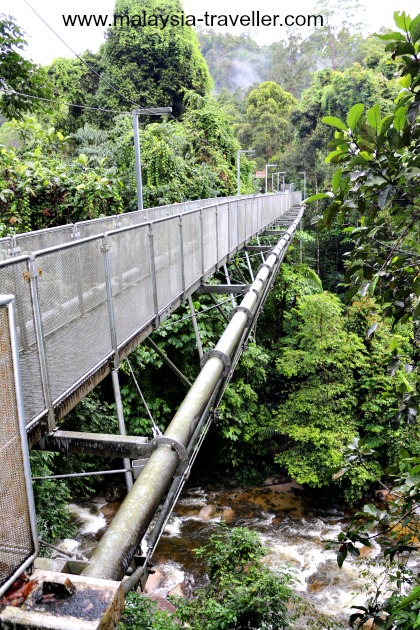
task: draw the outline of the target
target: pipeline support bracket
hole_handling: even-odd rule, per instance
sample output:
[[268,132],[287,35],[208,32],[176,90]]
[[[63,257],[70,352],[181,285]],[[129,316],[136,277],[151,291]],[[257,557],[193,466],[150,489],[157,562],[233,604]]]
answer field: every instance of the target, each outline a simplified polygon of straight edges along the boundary
[[[259,267],[257,271],[257,275],[259,272],[259,271],[265,267],[268,269],[269,273],[269,275],[271,274],[273,270],[272,266],[267,263],[262,263]],[[279,257],[275,254],[273,255],[276,255],[276,259],[277,258]]]
[[232,366],[230,357],[223,352],[215,349],[212,349],[203,356],[200,362],[200,367],[203,367],[208,360],[212,357],[216,357],[222,360],[224,366],[224,370],[222,376],[223,378],[227,376],[230,371]]
[[[240,305],[236,307],[231,311],[231,320],[237,312],[242,312],[246,314],[247,316],[247,322],[246,327],[248,327],[251,323],[253,319],[254,315],[253,314],[248,308],[241,305]],[[258,295],[259,295],[256,291],[254,292]]]
[[163,436],[157,436],[152,440],[151,444],[153,451],[157,448],[162,444],[168,445],[173,450],[177,453],[179,460],[178,469],[177,467],[176,475],[180,475],[184,473],[188,466],[189,458],[187,450],[183,444],[172,438],[167,437]]

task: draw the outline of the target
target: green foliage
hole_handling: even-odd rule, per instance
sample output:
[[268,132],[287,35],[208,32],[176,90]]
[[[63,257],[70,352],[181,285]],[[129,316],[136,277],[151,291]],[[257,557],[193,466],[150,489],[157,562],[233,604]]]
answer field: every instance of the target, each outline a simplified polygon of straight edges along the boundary
[[261,347],[251,342],[242,355],[235,377],[228,386],[220,406],[220,415],[218,423],[218,430],[221,434],[225,446],[223,450],[228,453],[228,459],[231,466],[242,468],[246,463],[244,456],[244,446],[246,445],[246,459],[255,454],[261,454],[265,452],[258,437],[261,426],[265,426],[269,421],[269,413],[264,400],[264,390],[270,358],[269,354]]
[[314,61],[314,57],[311,44],[309,39],[303,40],[301,35],[295,29],[289,29],[287,40],[285,41],[274,42],[270,47],[271,58],[270,58],[268,79],[276,82],[285,90],[291,93],[295,98],[299,98],[303,90],[309,87],[311,76],[311,67],[315,66]]
[[176,618],[169,613],[158,611],[156,602],[146,597],[133,592],[129,592],[125,599],[125,607],[122,619],[117,626],[117,630],[124,630],[127,628],[134,630],[173,630],[181,627]]
[[193,600],[176,599],[176,615],[182,622],[186,622],[194,630],[206,629],[211,630],[253,628],[276,628],[281,629],[289,627],[287,604],[294,599],[289,584],[291,577],[286,573],[274,573],[263,563],[263,559],[268,550],[263,547],[256,532],[243,528],[229,529],[221,524],[219,531],[211,536],[207,545],[196,550],[196,554],[204,560],[208,569],[210,580],[209,586],[196,592]]
[[[287,316],[287,336],[276,344],[276,367],[282,381],[283,396],[273,417],[271,432],[282,437],[275,460],[287,469],[289,475],[300,483],[315,487],[330,486],[335,471],[343,465],[343,451],[354,436],[362,436],[370,448],[378,448],[377,461],[361,466],[354,466],[343,481],[341,474],[334,477],[348,502],[355,502],[381,474],[381,465],[385,468],[393,461],[398,447],[403,445],[406,435],[398,418],[399,410],[396,404],[401,386],[410,390],[415,387],[416,376],[398,366],[393,377],[385,369],[392,356],[392,344],[397,343],[406,366],[410,363],[410,343],[411,329],[402,327],[393,334],[387,321],[381,318],[380,310],[371,299],[356,302],[346,311],[337,297],[327,293],[317,293],[296,299],[296,305]],[[390,417],[394,418],[393,424],[388,423]]]
[[[418,396],[416,392],[417,377],[411,360],[406,363],[408,340],[402,341],[399,337],[401,322],[412,322],[416,334],[419,326],[418,239],[419,162],[418,155],[420,96],[420,71],[418,62],[420,31],[420,14],[412,20],[404,13],[395,12],[394,17],[398,31],[384,33],[378,36],[387,43],[386,48],[399,63],[400,83],[402,88],[392,113],[385,115],[378,102],[366,110],[362,104],[353,105],[345,122],[327,116],[323,121],[336,129],[328,161],[337,165],[333,189],[328,196],[333,200],[324,212],[323,225],[350,223],[345,229],[355,246],[349,256],[346,279],[349,286],[348,297],[378,295],[384,307],[384,312],[392,318],[395,332],[388,349],[388,372],[397,380],[392,392],[385,386],[380,414],[390,411],[381,422],[367,425],[370,436],[361,441],[355,440],[350,444],[346,456],[346,467],[336,475],[345,475],[356,466],[368,467],[370,458],[379,459],[372,434],[377,433],[379,446],[383,445],[380,425],[385,419],[400,427],[395,433],[398,443],[407,438],[417,452],[418,432]],[[385,557],[389,557],[391,564],[389,575],[394,591],[390,598],[383,588],[351,617],[358,628],[369,619],[373,619],[379,628],[414,628],[419,626],[419,590],[416,579],[407,575],[406,566],[409,555],[417,550],[420,459],[403,448],[394,459],[394,467],[386,471],[394,479],[391,500],[383,509],[369,503],[356,517],[355,523],[338,537],[338,562],[341,566],[348,553],[357,553],[356,542],[370,546],[373,539],[380,539]],[[367,339],[376,334],[379,323],[374,321],[367,332]],[[407,582],[413,589],[407,597],[401,598]],[[373,410],[372,401],[367,399],[365,406],[368,415]],[[415,344],[411,354],[416,356],[417,348]],[[373,348],[372,360],[378,360]]]
[[16,228],[20,232],[54,226],[97,217],[102,215],[122,212],[121,184],[111,171],[102,165],[92,168],[86,155],[81,154],[74,159],[67,158],[68,142],[61,133],[53,128],[44,129],[34,118],[28,118],[21,122],[7,123],[19,133],[20,145],[16,149],[0,146],[0,215],[4,223]]
[[[94,106],[95,94],[98,88],[99,78],[79,59],[70,59],[61,57],[55,59],[46,69],[49,81],[54,87],[54,94],[58,101],[84,106]],[[86,122],[91,121],[97,123],[94,112],[70,105],[54,106],[50,121],[58,128],[67,134],[74,132]],[[101,55],[87,51],[80,56],[89,66],[99,74],[102,72]]]
[[261,84],[249,93],[246,103],[246,119],[243,125],[239,126],[237,132],[241,145],[254,148],[256,156],[262,165],[271,160],[275,154],[282,151],[292,136],[292,127],[289,120],[290,112],[297,103],[296,99],[289,93],[284,90],[276,83],[272,81],[268,81]]
[[195,550],[198,557],[203,559],[208,571],[210,583],[206,588],[197,590],[193,599],[171,598],[176,607],[176,611],[173,615],[165,612],[157,612],[155,603],[142,596],[132,593],[127,596],[125,609],[119,630],[129,627],[135,630],[168,630],[187,626],[193,630],[236,630],[251,628],[274,628],[281,630],[289,628],[288,604],[297,601],[290,588],[291,576],[286,573],[277,573],[268,568],[263,561],[268,549],[263,547],[257,533],[246,528],[237,527],[230,529],[222,523],[217,533],[210,536],[208,544]]
[[[148,26],[137,28],[122,19],[122,23],[108,29],[106,42],[101,50],[102,75],[95,98],[96,104],[102,107],[116,109],[133,107],[128,98],[142,107],[172,106],[175,117],[183,112],[183,90],[192,90],[202,95],[208,94],[213,86],[206,64],[200,52],[196,34],[190,26],[176,26],[169,24],[163,30],[158,26]],[[182,14],[182,6],[179,0],[141,0],[116,0],[114,14],[124,17],[139,15],[144,11],[149,15],[163,14],[168,15]],[[126,99],[112,91],[106,81],[118,86]]]
[[[68,487],[64,481],[58,480],[39,480],[34,482],[34,489],[35,505],[37,516],[37,524],[39,537],[47,542],[62,538],[70,537],[75,534],[75,527],[70,521],[69,513],[66,508],[71,499],[71,495]],[[54,466],[59,454],[39,451],[31,451],[30,456],[32,477],[49,476],[54,474]],[[55,500],[51,500],[53,496]]]
[[[420,287],[417,280],[418,249],[418,206],[419,188],[417,175],[419,169],[417,148],[420,129],[417,120],[420,109],[418,54],[420,44],[417,37],[418,17],[411,21],[408,17],[404,22],[406,30],[404,34],[397,32],[380,35],[387,43],[386,49],[393,51],[393,58],[400,58],[399,71],[403,88],[392,113],[387,115],[377,103],[356,117],[350,116],[346,123],[334,121],[327,117],[325,123],[339,128],[329,146],[333,150],[327,159],[340,167],[335,189],[331,194],[332,202],[325,211],[323,221],[327,226],[336,220],[343,224],[350,216],[357,217],[346,230],[355,245],[349,260],[346,279],[352,285],[351,296],[357,291],[362,295],[379,293],[388,313],[397,321],[412,318],[416,326],[420,310],[417,306]],[[397,14],[397,24],[403,24]]]
[[[34,96],[44,98],[51,98],[51,90],[48,86],[46,72],[38,66],[22,56],[19,51],[23,50],[26,44],[25,33],[17,24],[13,17],[0,13],[0,89],[3,93],[0,97],[0,113],[9,118],[21,118],[25,112],[30,112],[39,108],[39,102],[29,97]],[[19,92],[28,96],[13,94],[13,92]]]
[[341,462],[341,450],[357,429],[355,423],[357,399],[354,393],[355,383],[355,370],[365,361],[363,343],[358,337],[344,329],[343,307],[335,296],[324,293],[309,296],[298,301],[298,306],[295,312],[294,335],[284,340],[284,346],[279,348],[279,355],[276,362],[278,371],[292,386],[287,400],[277,409],[275,426],[277,432],[288,437],[281,453],[276,456],[276,461],[287,468],[289,474],[300,483],[304,483],[314,487],[330,484],[332,472]]

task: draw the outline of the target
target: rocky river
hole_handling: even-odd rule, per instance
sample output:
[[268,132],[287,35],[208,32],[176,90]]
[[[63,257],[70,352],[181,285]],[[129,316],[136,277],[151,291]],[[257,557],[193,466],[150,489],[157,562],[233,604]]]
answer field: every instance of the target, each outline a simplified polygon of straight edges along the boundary
[[[379,578],[382,572],[379,547],[361,548],[361,558],[345,562],[341,570],[337,565],[335,551],[325,549],[327,540],[334,539],[350,516],[340,509],[320,507],[316,500],[294,483],[276,484],[268,480],[264,486],[249,488],[215,489],[208,487],[193,487],[186,489],[177,504],[153,557],[154,571],[147,584],[147,592],[160,602],[170,594],[192,595],[194,588],[205,584],[207,579],[203,568],[197,560],[193,550],[207,542],[217,523],[223,521],[233,526],[246,526],[258,531],[264,544],[270,551],[266,561],[278,570],[286,569],[294,575],[294,589],[302,599],[302,606],[305,612],[293,627],[297,630],[310,627],[324,630],[349,628],[347,620],[353,605],[363,604],[366,598],[365,588],[367,580],[361,573],[366,570]],[[118,502],[106,503],[105,499],[97,498],[88,505],[72,504],[69,508],[79,525],[79,533],[72,546],[80,553],[88,555],[118,506]]]

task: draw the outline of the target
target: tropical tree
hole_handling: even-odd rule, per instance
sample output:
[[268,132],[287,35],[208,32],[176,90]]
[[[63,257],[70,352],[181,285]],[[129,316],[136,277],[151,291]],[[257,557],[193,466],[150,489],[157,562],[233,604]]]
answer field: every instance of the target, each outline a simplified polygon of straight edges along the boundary
[[50,98],[51,94],[45,71],[35,64],[22,56],[19,51],[23,50],[26,44],[25,33],[18,25],[13,17],[0,13],[0,113],[9,118],[20,118],[24,113],[36,110],[39,106],[39,102],[30,97]]
[[251,147],[255,150],[255,154],[261,165],[272,159],[274,155],[280,153],[291,139],[293,131],[290,121],[290,113],[297,104],[296,99],[273,81],[268,81],[261,84],[249,93],[246,103],[246,117],[244,125],[239,125],[237,132],[239,140],[243,146]]
[[[108,30],[106,42],[101,50],[103,69],[95,99],[97,104],[101,107],[128,111],[135,107],[134,102],[141,107],[172,106],[175,117],[184,112],[183,100],[184,90],[192,90],[201,95],[209,94],[212,87],[212,81],[204,59],[199,49],[198,39],[191,26],[179,25],[175,26],[169,23],[163,29],[158,26],[145,26],[140,28],[130,23],[130,19],[145,13],[149,15],[182,15],[182,6],[180,0],[117,0],[113,14],[118,15],[117,23]],[[119,94],[112,90],[109,84],[118,85]]]

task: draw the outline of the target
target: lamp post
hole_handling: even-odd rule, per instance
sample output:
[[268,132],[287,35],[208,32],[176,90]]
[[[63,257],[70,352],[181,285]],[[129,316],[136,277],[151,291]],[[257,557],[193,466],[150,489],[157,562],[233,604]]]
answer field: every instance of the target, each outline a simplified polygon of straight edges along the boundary
[[275,167],[278,165],[276,164],[271,164],[267,163],[265,167],[265,192],[267,195],[268,191],[268,168],[271,167]]
[[256,151],[252,150],[238,150],[237,153],[237,195],[240,196],[240,155],[243,153],[253,153]]
[[138,119],[139,115],[164,115],[172,112],[172,107],[156,107],[154,108],[148,108],[136,109],[132,111],[134,136],[134,142],[136,165],[136,180],[137,188],[138,210],[143,210],[143,190],[142,185],[141,162],[139,130],[139,123]]
[[[306,172],[304,171],[298,173],[303,175],[303,198],[305,201],[306,197]],[[302,238],[300,238],[300,264],[302,264],[303,260],[303,249]],[[302,219],[301,219],[299,227],[300,232],[302,232]]]
[[300,172],[298,173],[303,175],[303,199],[306,199],[306,172],[304,171],[302,172]]
[[279,181],[280,175],[282,175],[283,183],[282,185],[283,189],[283,193],[285,189],[285,176],[286,172],[278,172],[277,175],[277,190],[279,190]]

